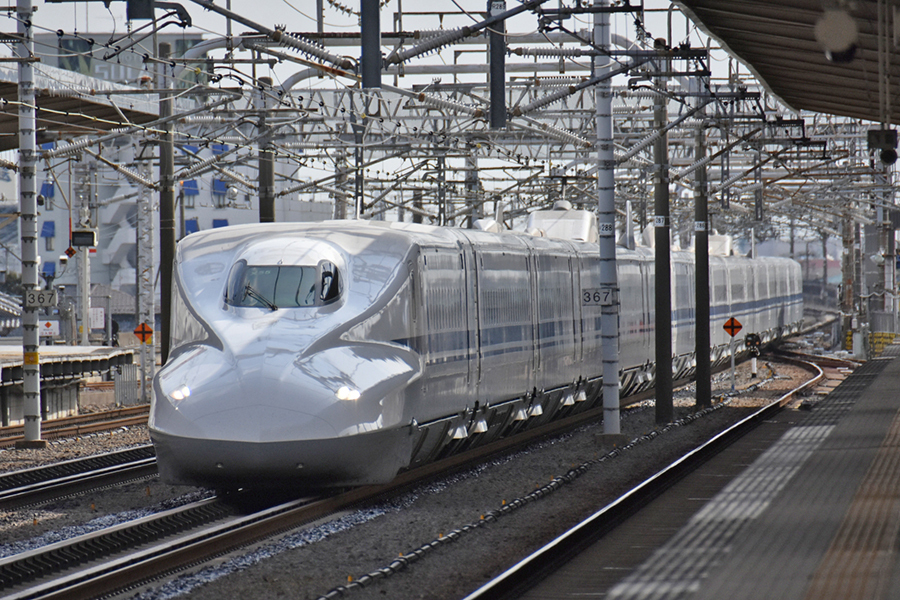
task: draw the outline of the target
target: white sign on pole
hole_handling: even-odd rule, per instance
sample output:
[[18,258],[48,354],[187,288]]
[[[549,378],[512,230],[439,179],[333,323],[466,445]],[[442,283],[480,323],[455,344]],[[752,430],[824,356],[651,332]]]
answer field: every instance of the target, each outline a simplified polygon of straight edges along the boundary
[[102,307],[91,307],[90,312],[90,329],[104,329],[106,325],[105,322],[105,309]]
[[60,334],[60,327],[58,321],[46,320],[39,322],[39,337],[58,337]]

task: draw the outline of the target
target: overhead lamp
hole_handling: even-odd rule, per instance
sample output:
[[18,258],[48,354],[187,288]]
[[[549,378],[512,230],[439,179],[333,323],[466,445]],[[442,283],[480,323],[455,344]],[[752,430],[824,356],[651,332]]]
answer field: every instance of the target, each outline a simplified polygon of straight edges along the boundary
[[823,15],[817,20],[814,29],[814,36],[818,43],[823,47],[827,60],[837,63],[845,63],[850,62],[854,59],[858,41],[858,28],[855,20],[846,9],[839,8],[825,10]]

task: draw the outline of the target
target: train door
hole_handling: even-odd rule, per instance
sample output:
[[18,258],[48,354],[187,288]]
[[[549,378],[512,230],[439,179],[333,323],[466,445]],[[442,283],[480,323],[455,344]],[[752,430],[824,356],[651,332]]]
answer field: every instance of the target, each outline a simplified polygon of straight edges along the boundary
[[572,322],[574,341],[574,355],[576,363],[582,375],[584,375],[583,358],[583,330],[582,315],[581,311],[582,307],[582,296],[581,292],[582,288],[581,279],[580,258],[574,250],[568,255],[568,269],[572,276]]
[[535,341],[531,346],[531,365],[532,381],[535,385],[543,379],[541,372],[542,366],[541,361],[540,340],[540,312],[538,282],[538,271],[542,268],[538,255],[535,251],[534,247],[529,245],[527,251],[526,263],[528,271],[528,286],[531,293],[531,339]]
[[476,394],[481,378],[481,363],[479,349],[481,343],[478,310],[478,273],[475,267],[475,256],[473,246],[468,239],[459,241],[461,266],[465,278],[464,287],[465,291],[464,298],[467,330],[468,386],[472,396]]

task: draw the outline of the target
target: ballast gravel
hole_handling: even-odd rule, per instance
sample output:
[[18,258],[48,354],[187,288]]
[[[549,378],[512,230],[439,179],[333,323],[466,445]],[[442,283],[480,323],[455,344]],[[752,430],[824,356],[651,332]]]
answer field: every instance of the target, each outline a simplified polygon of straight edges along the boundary
[[[299,600],[331,596],[360,599],[446,599],[461,598],[693,448],[809,377],[796,367],[775,364],[773,373],[761,366],[759,380],[767,380],[756,393],[745,394],[695,419],[692,388],[684,388],[676,394],[676,418],[688,421],[638,443],[601,462],[596,462],[615,448],[603,437],[603,424],[595,424],[494,459],[480,467],[425,484],[400,497],[358,509],[223,558],[216,563],[128,593],[121,597],[157,600],[178,597],[205,600],[239,597],[245,600],[284,598]],[[120,486],[96,498],[80,497],[0,516],[0,556],[66,537],[108,521],[157,511],[209,493],[195,488],[166,486],[155,479]],[[657,429],[652,402],[622,412],[621,430],[626,440],[636,440]],[[0,451],[0,472],[18,469],[14,465],[51,460],[39,457],[10,455]],[[88,454],[111,450],[115,434],[84,441]],[[714,395],[718,400],[730,391],[731,382],[727,372],[714,378]],[[550,483],[586,462],[583,474],[568,483]],[[751,385],[748,364],[738,367],[737,389]],[[135,428],[119,440],[134,444],[147,429]],[[71,459],[82,442],[73,442],[60,451]],[[403,557],[420,553],[423,558],[403,568]],[[397,570],[393,575],[380,577],[384,570]],[[365,587],[349,585],[360,581],[368,583]]]
[[[615,449],[602,438],[602,424],[586,426],[576,431],[497,458],[477,468],[424,485],[389,503],[363,507],[335,521],[296,533],[262,548],[254,549],[130,597],[142,600],[161,600],[180,596],[194,600],[220,600],[223,596],[247,599],[317,599],[325,596],[360,599],[445,600],[461,598],[602,507],[693,448],[809,377],[801,369],[778,365],[773,375],[760,368],[760,377],[769,379],[754,397],[743,396],[684,425],[666,431],[587,469],[584,475],[537,499],[522,500],[580,464],[593,461]],[[622,412],[621,430],[630,441],[657,429],[653,404]],[[676,403],[676,418],[691,417],[694,403],[692,388],[683,388]],[[402,558],[429,546],[423,558],[387,577],[378,574],[403,562]],[[731,390],[728,374],[717,376],[713,386],[720,399]],[[481,525],[482,517],[518,501],[523,506]],[[738,368],[738,389],[751,385],[748,368]],[[359,580],[367,581],[365,588],[348,585]],[[452,542],[435,544],[459,531]]]

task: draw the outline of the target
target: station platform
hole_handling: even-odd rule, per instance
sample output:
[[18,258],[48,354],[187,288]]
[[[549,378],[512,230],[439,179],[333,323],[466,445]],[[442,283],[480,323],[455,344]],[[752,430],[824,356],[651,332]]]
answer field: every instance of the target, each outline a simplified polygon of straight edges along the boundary
[[[41,382],[42,419],[58,418],[77,414],[80,406],[79,393],[81,379],[109,374],[113,371],[134,363],[134,348],[90,346],[59,346],[39,346]],[[0,425],[5,426],[19,424],[24,420],[23,365],[24,356],[22,346],[0,344]]]
[[792,411],[782,432],[749,466],[743,465],[737,477],[708,498],[695,483],[696,512],[638,567],[599,596],[617,600],[635,598],[759,600],[900,599],[900,429],[900,345],[889,345],[882,357],[866,362],[810,411]]

